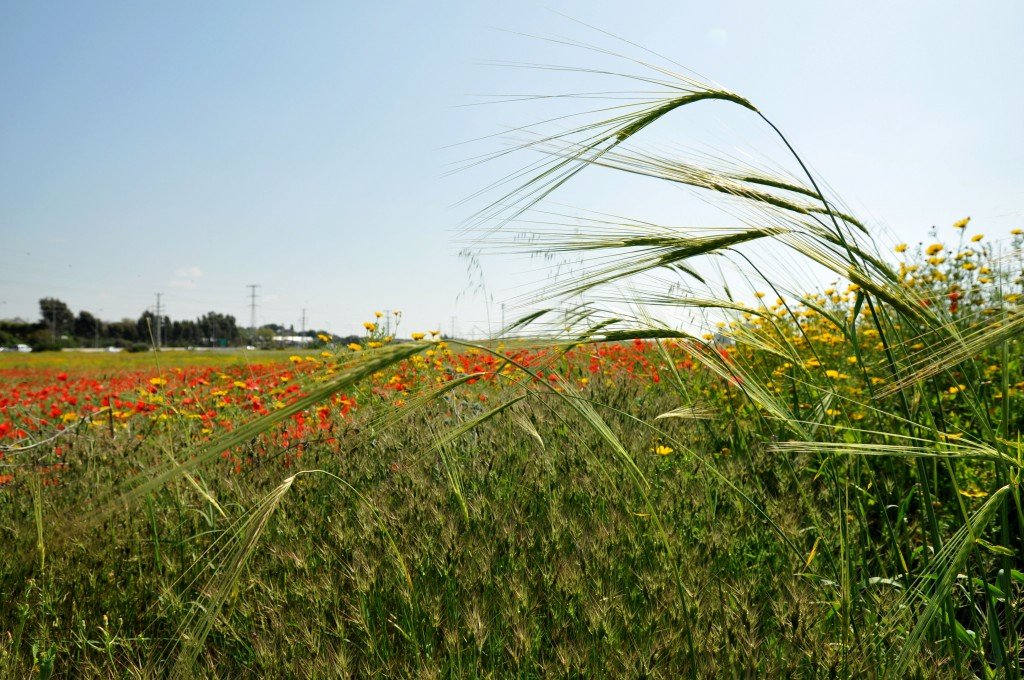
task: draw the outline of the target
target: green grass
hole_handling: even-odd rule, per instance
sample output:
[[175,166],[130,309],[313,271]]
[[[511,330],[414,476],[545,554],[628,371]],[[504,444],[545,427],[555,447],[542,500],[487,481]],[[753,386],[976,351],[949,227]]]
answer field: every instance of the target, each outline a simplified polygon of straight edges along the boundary
[[[132,442],[79,452],[62,487],[0,497],[0,531],[11,558],[0,575],[0,591],[10,604],[0,615],[0,629],[20,635],[0,638],[0,658],[11,677],[25,677],[33,658],[53,656],[57,673],[74,677],[120,675],[130,670],[165,669],[185,658],[184,675],[200,675],[214,667],[221,678],[355,675],[491,677],[560,675],[677,677],[699,670],[710,675],[811,673],[840,663],[834,652],[811,643],[831,628],[806,581],[792,572],[792,561],[758,516],[684,455],[639,457],[651,503],[669,530],[670,560],[642,497],[631,489],[629,473],[608,461],[601,437],[572,424],[573,412],[557,399],[525,416],[544,441],[526,436],[510,413],[494,417],[446,446],[444,457],[435,449],[437,418],[420,416],[371,439],[351,435],[337,454],[312,447],[303,465],[328,472],[300,475],[281,497],[237,579],[225,577],[226,554],[216,553],[240,519],[280,482],[284,473],[274,465],[235,477],[213,465],[198,478],[218,504],[182,480],[148,494],[137,506],[73,536],[61,535],[62,520],[100,490],[138,473],[140,464],[179,444],[173,431],[148,440],[140,452]],[[788,532],[797,533],[803,520],[788,505],[787,492],[769,489],[782,472],[767,455],[751,458],[720,456],[719,471],[757,496]],[[623,387],[605,395],[614,407],[650,417],[671,405],[664,396]],[[224,604],[192,666],[185,641],[202,623],[194,610],[224,584]],[[609,411],[611,423],[631,448],[649,450],[650,430]],[[39,505],[47,560],[41,564],[34,515]],[[691,606],[681,603],[674,571],[682,573]],[[461,501],[445,469],[446,462],[459,470]],[[468,415],[484,410],[469,401],[452,405]]]
[[0,370],[43,370],[80,372],[94,374],[98,373],[121,372],[195,366],[211,366],[215,367],[261,363],[285,363],[292,354],[306,355],[312,351],[306,350],[254,350],[234,349],[211,351],[166,350],[159,352],[119,353],[97,352],[50,352],[28,353],[5,352],[0,354]]

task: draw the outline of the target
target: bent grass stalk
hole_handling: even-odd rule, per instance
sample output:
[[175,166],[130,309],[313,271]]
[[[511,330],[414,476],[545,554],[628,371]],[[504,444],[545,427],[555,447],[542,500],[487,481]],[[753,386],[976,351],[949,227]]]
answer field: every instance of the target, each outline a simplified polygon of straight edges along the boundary
[[[929,300],[901,283],[900,278],[880,257],[858,243],[855,233],[841,227],[841,221],[865,231],[861,222],[833,209],[811,172],[778,127],[747,100],[704,86],[705,97],[692,95],[693,80],[679,76],[679,86],[686,94],[646,106],[631,119],[624,115],[524,144],[521,149],[549,154],[552,165],[498,199],[496,211],[511,205],[511,218],[518,217],[586,167],[593,165],[726,194],[746,204],[753,214],[761,214],[755,225],[731,234],[690,238],[681,231],[633,221],[616,234],[612,222],[593,223],[589,234],[577,227],[561,232],[550,232],[534,247],[536,251],[603,255],[598,267],[567,281],[546,286],[543,297],[562,302],[709,255],[725,257],[747,243],[769,240],[786,245],[809,262],[821,265],[849,281],[857,290],[856,304],[849,320],[825,315],[855,346],[859,362],[858,319],[862,303],[882,345],[891,382],[877,393],[878,398],[898,394],[907,431],[918,438],[932,433],[933,444],[916,447],[867,443],[856,446],[821,441],[819,430],[834,394],[828,382],[809,385],[819,389],[814,428],[801,428],[796,383],[792,408],[775,397],[769,383],[734,362],[722,361],[714,350],[694,353],[712,371],[735,384],[750,401],[799,437],[795,442],[775,446],[776,450],[821,453],[820,445],[832,446],[832,456],[848,456],[856,468],[865,455],[916,460],[917,484],[936,557],[927,560],[923,578],[934,579],[939,586],[925,593],[919,587],[910,601],[922,597],[927,603],[890,671],[899,676],[920,647],[939,611],[945,613],[945,645],[963,672],[950,586],[1005,496],[1020,497],[1016,484],[1003,485],[971,519],[959,495],[954,464],[969,461],[994,463],[1001,470],[1014,459],[991,430],[989,412],[973,388],[968,409],[976,413],[988,446],[943,448],[930,413],[922,413],[919,405],[942,396],[923,388],[922,382],[962,366],[979,376],[973,358],[1018,336],[1022,316],[970,329],[965,335],[953,322],[935,313]],[[757,173],[731,175],[726,183],[720,174],[683,162],[622,150],[631,137],[687,104],[712,98],[737,104],[755,113],[778,135],[806,175],[813,191]],[[965,525],[947,541],[942,541],[933,498],[939,483],[938,468],[929,471],[924,459],[943,460]],[[854,550],[845,522],[840,522],[842,645],[845,653],[852,649],[853,606]],[[1015,676],[1019,673],[1019,657],[1008,662],[1002,638],[1016,639],[1011,619],[1001,626],[988,618],[996,664]],[[737,312],[737,306],[730,298],[714,299],[673,295],[654,300],[659,305]],[[821,207],[811,209],[764,192],[742,189],[743,181],[817,198]],[[606,342],[634,337],[681,338],[688,334],[632,329],[602,333]],[[851,476],[845,471],[832,477],[840,499],[838,517],[850,515]],[[909,347],[908,336],[928,339],[911,364],[898,360],[894,351]],[[757,353],[767,349],[755,334],[743,334],[743,324],[730,340]],[[882,625],[871,638],[877,643],[889,637],[894,627]],[[803,218],[826,213],[832,229]],[[855,426],[847,429],[855,439],[872,436]],[[800,320],[789,308],[788,324],[800,330]],[[919,387],[913,404],[906,394],[907,388]],[[1003,406],[1003,440],[1010,415]],[[591,331],[580,331],[580,339],[595,339]],[[902,612],[912,612],[911,601],[904,602]],[[1003,404],[1010,389],[1003,379]],[[695,347],[711,348],[711,343],[694,343]],[[1004,524],[1001,538],[1010,540]],[[1004,356],[1004,374],[1010,361]]]

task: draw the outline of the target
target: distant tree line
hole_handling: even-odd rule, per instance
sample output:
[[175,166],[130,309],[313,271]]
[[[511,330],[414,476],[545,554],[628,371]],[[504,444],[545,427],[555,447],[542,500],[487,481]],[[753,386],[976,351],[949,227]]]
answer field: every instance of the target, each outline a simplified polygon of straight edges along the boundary
[[[260,344],[267,344],[276,334],[300,335],[275,324],[262,327],[255,338],[250,338],[247,329],[239,328],[234,316],[211,311],[196,319],[176,320],[163,316],[158,319],[152,311],[146,310],[135,320],[128,318],[117,321],[103,321],[84,309],[75,315],[66,303],[56,298],[49,297],[39,300],[40,320],[36,322],[17,320],[0,320],[0,346],[12,347],[18,344],[27,344],[37,351],[73,347],[106,347],[111,346],[138,350],[157,345],[164,346],[226,347],[244,345],[260,340]],[[312,340],[316,338],[317,331],[311,330],[304,334]]]

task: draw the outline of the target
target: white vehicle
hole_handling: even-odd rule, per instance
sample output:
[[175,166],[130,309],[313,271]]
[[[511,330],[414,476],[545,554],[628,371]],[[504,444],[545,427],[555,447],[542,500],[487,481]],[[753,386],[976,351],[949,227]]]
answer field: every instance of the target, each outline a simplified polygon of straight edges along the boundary
[[18,344],[16,347],[16,351],[24,353],[29,353],[33,351],[31,347],[25,344]]

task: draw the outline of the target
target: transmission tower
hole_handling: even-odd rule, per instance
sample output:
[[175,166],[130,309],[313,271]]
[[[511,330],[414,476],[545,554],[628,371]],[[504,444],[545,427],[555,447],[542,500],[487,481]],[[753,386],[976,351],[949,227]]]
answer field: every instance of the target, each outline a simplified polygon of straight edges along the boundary
[[162,313],[161,308],[161,301],[162,293],[156,293],[155,322],[156,320],[155,329],[155,346],[158,350],[161,346],[161,317]]
[[255,345],[256,329],[256,289],[260,287],[260,284],[246,284],[250,291],[250,343]]

